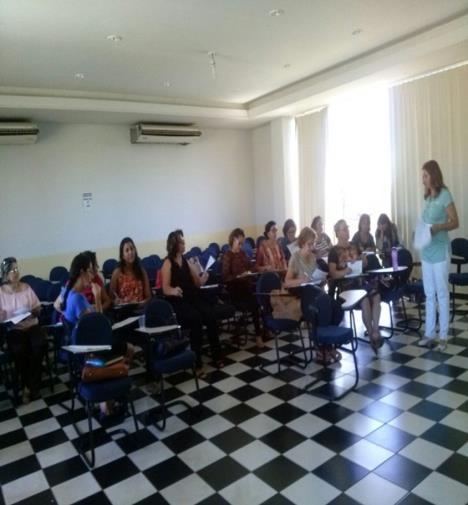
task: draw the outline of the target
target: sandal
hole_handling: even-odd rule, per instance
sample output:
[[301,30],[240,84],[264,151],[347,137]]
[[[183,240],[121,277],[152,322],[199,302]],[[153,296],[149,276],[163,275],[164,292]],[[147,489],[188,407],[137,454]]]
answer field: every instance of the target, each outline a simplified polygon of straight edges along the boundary
[[200,379],[205,379],[207,376],[207,374],[202,365],[201,367],[197,367],[195,370],[196,377]]

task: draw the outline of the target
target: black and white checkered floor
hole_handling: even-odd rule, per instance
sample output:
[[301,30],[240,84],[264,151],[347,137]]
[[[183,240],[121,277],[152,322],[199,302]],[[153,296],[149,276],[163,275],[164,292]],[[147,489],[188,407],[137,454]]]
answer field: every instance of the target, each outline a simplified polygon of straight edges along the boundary
[[[54,395],[45,387],[42,399],[14,409],[4,393],[0,391],[0,478],[3,504],[172,504],[176,505],[211,504],[361,504],[370,505],[413,504],[462,505],[468,502],[468,304],[464,301],[452,326],[452,339],[445,353],[440,353],[416,347],[416,334],[397,334],[381,350],[377,359],[367,344],[360,344],[358,352],[361,380],[357,390],[338,402],[329,402],[302,390],[312,374],[323,373],[318,365],[312,364],[304,371],[290,368],[279,378],[268,376],[258,370],[257,351],[251,342],[241,350],[233,349],[226,367],[201,381],[203,406],[199,414],[175,406],[163,433],[150,426],[135,434],[130,417],[123,424],[131,434],[112,440],[96,420],[97,448],[95,469],[89,471],[76,451],[76,436],[68,414],[58,403],[66,399],[66,372],[58,377]],[[169,398],[182,397],[195,405],[195,385],[189,374],[182,373],[169,377]],[[345,353],[342,362],[330,367],[330,372],[342,386],[350,382],[353,369],[351,357]],[[137,413],[141,414],[157,405],[157,397],[138,387],[135,391]],[[269,341],[262,357],[272,356],[273,341]]]

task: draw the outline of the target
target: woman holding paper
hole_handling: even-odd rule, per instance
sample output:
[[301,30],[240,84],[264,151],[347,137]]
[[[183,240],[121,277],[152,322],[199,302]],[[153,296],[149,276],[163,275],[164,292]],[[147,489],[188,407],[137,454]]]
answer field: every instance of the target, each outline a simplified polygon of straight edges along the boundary
[[16,317],[12,323],[13,327],[7,331],[6,337],[9,348],[13,355],[16,367],[21,379],[22,394],[23,402],[26,403],[38,397],[41,380],[41,365],[45,349],[45,335],[43,330],[39,325],[38,318],[41,308],[39,300],[29,285],[20,281],[20,275],[16,259],[12,256],[4,259],[1,265],[0,312],[0,321],[5,322],[10,319]]
[[419,346],[431,347],[435,344],[436,322],[436,302],[438,303],[439,323],[439,340],[437,350],[444,351],[447,346],[449,323],[449,294],[448,275],[450,262],[449,255],[449,239],[448,232],[459,227],[457,211],[451,194],[445,185],[440,167],[436,161],[430,159],[422,167],[422,180],[424,188],[424,194],[425,204],[422,216],[424,222],[431,225],[430,231],[432,237],[429,244],[422,249],[422,269],[424,290],[426,298],[426,309],[425,336],[418,342]]
[[208,272],[199,273],[183,256],[185,249],[185,242],[182,230],[175,230],[168,235],[167,242],[167,255],[161,270],[162,285],[163,293],[171,304],[177,317],[178,322],[182,327],[190,330],[191,349],[195,352],[197,361],[196,365],[200,376],[204,374],[201,354],[204,324],[207,329],[207,334],[214,364],[219,368],[224,366],[221,356],[217,323],[212,306],[200,297],[199,288],[207,282],[209,276]]
[[299,249],[292,254],[289,264],[285,279],[285,288],[291,288],[296,287],[302,284],[315,280],[326,280],[326,273],[323,271],[322,279],[316,274],[317,270],[317,264],[314,252],[315,243],[317,236],[314,230],[308,227],[304,227],[301,231],[297,240],[297,244]]
[[[353,272],[350,266],[351,260],[355,259],[356,255],[360,256],[361,252],[355,245],[349,242],[349,227],[344,219],[337,221],[334,228],[337,239],[337,244],[331,249],[328,257],[329,273],[332,280],[330,283],[330,292],[332,293],[339,287],[343,290],[361,288],[360,280],[351,278],[347,279],[345,278]],[[363,299],[360,305],[362,312],[362,318],[370,339],[371,344],[375,352],[382,344],[379,326],[380,314],[380,306],[381,298],[379,293],[373,289],[369,289],[367,297]]]
[[278,243],[282,251],[286,261],[288,263],[291,256],[291,252],[290,247],[296,240],[296,236],[297,228],[295,222],[291,219],[287,219],[284,224],[282,229],[283,233],[283,237],[278,238]]

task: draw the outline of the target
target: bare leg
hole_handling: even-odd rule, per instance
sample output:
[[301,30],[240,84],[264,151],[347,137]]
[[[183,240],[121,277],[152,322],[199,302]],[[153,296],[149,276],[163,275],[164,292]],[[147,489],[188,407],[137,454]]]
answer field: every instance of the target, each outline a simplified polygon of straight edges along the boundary
[[374,334],[374,330],[372,324],[372,316],[370,303],[368,298],[364,298],[361,303],[362,318],[368,334],[371,339],[372,339]]

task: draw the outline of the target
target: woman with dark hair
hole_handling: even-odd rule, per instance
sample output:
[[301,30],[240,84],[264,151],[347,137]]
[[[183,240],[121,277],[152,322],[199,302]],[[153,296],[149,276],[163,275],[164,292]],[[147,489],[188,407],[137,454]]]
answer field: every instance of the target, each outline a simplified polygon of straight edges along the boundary
[[277,242],[277,235],[278,229],[275,221],[269,221],[265,226],[264,234],[265,238],[258,247],[256,258],[256,268],[259,272],[270,271],[285,271],[287,268],[287,264],[283,253]]
[[[352,272],[347,263],[360,257],[361,251],[353,244],[349,240],[349,228],[345,220],[341,219],[336,223],[334,228],[337,239],[337,244],[331,249],[328,257],[329,273],[331,279],[329,293],[333,294],[339,286],[341,290],[361,288],[360,281],[355,279],[346,279],[346,276]],[[377,290],[370,286],[367,288],[368,294],[362,301],[360,305],[362,312],[362,318],[368,334],[372,347],[376,353],[382,342],[379,326],[381,297]],[[365,258],[362,259],[364,264]]]
[[212,306],[200,296],[199,288],[206,283],[209,277],[208,272],[199,273],[195,265],[187,261],[183,256],[185,249],[185,241],[182,230],[175,230],[168,235],[167,242],[167,256],[161,269],[162,289],[164,294],[172,305],[178,321],[182,328],[190,330],[190,336],[191,346],[196,355],[196,366],[200,376],[204,375],[203,371],[202,354],[203,326],[206,326],[213,361],[216,367],[220,368],[224,366],[220,350],[217,321]]
[[389,217],[383,213],[379,217],[377,223],[377,229],[375,233],[375,240],[377,249],[381,256],[384,266],[391,266],[391,249],[400,245],[397,228],[395,224],[391,222]]
[[358,230],[354,235],[351,241],[354,244],[362,251],[366,251],[375,252],[375,243],[374,238],[370,232],[371,225],[370,218],[369,214],[362,214],[359,219]]
[[315,231],[317,235],[317,240],[316,238],[314,253],[317,259],[326,258],[332,246],[331,240],[329,236],[323,231],[323,221],[321,216],[315,216],[312,221],[311,228]]
[[[63,291],[61,309],[66,321],[70,335],[73,335],[73,330],[79,320],[84,314],[92,312],[102,312],[101,293],[101,286],[93,281],[95,274],[92,264],[92,260],[89,254],[85,253],[79,253],[72,261],[70,269],[70,276],[69,281]],[[113,335],[115,340],[112,343],[112,354],[121,355],[125,355],[128,361],[133,355],[133,346]],[[102,421],[106,416],[112,413],[112,406],[111,402],[104,402],[100,404]],[[94,306],[90,304],[85,295],[85,292],[90,289],[95,301]]]
[[278,238],[278,243],[280,247],[287,262],[288,262],[291,256],[291,252],[288,246],[294,242],[295,242],[297,229],[295,222],[291,219],[287,219],[284,224],[282,229],[283,237]]
[[[96,253],[92,251],[84,251],[82,254],[86,255],[89,259],[93,272],[93,277],[90,284],[84,288],[83,293],[82,293],[91,305],[96,305],[96,300],[92,288],[92,282],[100,286],[100,302],[103,313],[109,308],[112,302],[107,292],[104,287],[104,283],[99,273],[99,268],[97,262]],[[62,295],[61,293],[54,303],[54,309],[61,313]]]
[[449,325],[449,296],[448,275],[450,263],[449,254],[449,240],[448,231],[458,228],[459,222],[456,208],[451,194],[445,185],[440,167],[436,161],[430,159],[422,167],[422,180],[424,187],[425,206],[423,211],[422,220],[426,223],[431,225],[431,242],[422,249],[422,269],[424,290],[426,298],[426,309],[425,332],[424,338],[419,341],[418,345],[431,347],[435,344],[436,322],[436,302],[438,303],[439,325],[439,343],[437,349],[441,351],[446,350]]
[[121,242],[119,248],[119,263],[112,275],[110,283],[110,291],[114,302],[119,304],[134,303],[143,303],[148,301],[151,297],[151,292],[148,277],[141,264],[135,244],[131,238],[125,237]]
[[223,265],[222,274],[223,282],[225,282],[232,301],[235,306],[244,305],[252,315],[255,329],[257,347],[262,348],[264,345],[260,327],[258,307],[253,291],[252,279],[246,275],[250,273],[251,265],[250,259],[242,248],[245,238],[244,230],[237,228],[229,234],[229,244],[230,248],[223,256]]
[[12,327],[6,334],[8,346],[13,355],[16,367],[21,379],[22,395],[23,402],[26,403],[38,397],[41,380],[41,365],[44,355],[45,341],[46,337],[43,330],[39,325],[38,316],[41,309],[40,302],[34,292],[28,284],[21,282],[17,261],[13,256],[4,259],[1,265],[0,312],[0,321],[4,321],[18,315],[31,313]]

